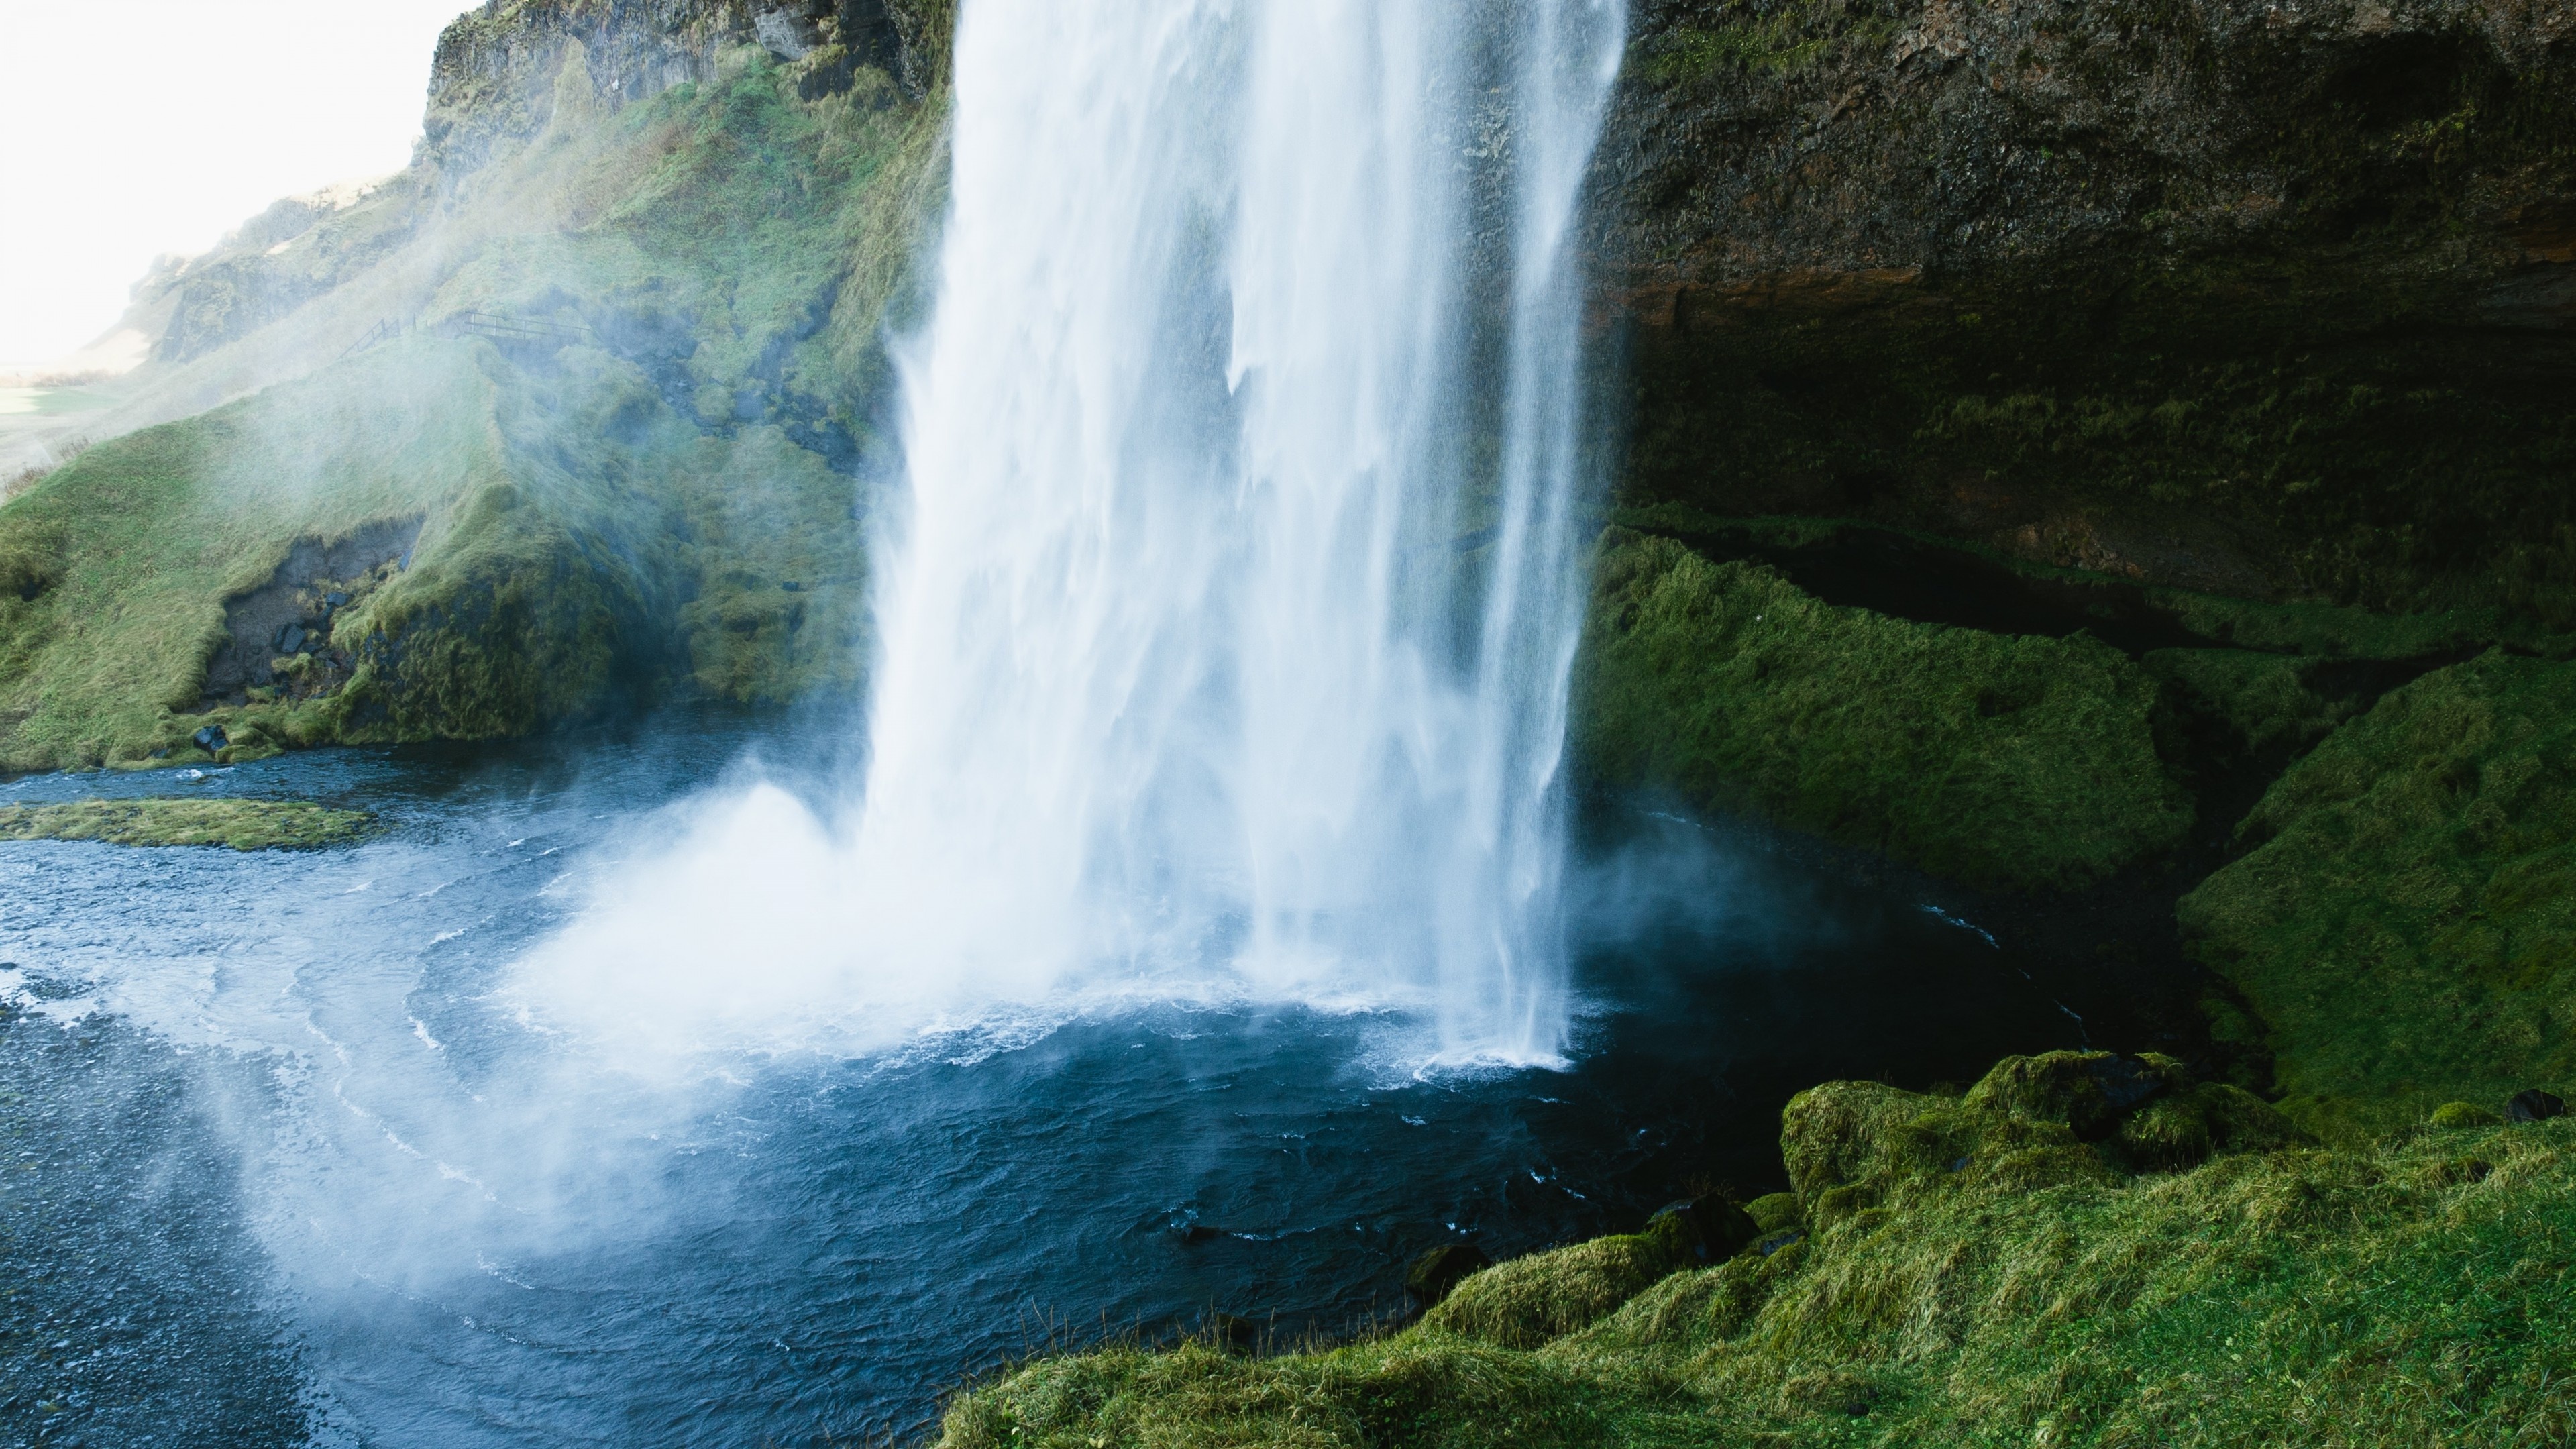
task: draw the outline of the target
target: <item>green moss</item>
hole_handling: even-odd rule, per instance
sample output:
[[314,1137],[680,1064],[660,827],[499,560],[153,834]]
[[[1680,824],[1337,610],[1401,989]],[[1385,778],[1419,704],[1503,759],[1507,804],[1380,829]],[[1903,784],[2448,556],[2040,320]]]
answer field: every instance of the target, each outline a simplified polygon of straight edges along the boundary
[[2165,586],[2142,586],[2132,577],[2051,563],[1978,539],[1964,539],[1875,519],[1802,515],[1720,516],[1687,502],[1668,500],[1610,509],[1608,522],[1644,533],[1672,535],[1692,544],[1758,554],[1832,547],[1863,537],[1897,539],[1966,562],[2002,571],[2019,579],[2031,597],[2102,618],[2126,616],[2158,619],[2220,647],[2314,658],[2401,661],[2470,653],[2498,642],[2554,657],[2576,656],[2576,637],[2555,633],[2533,619],[2488,606],[2390,614],[2319,601],[2273,602]]
[[1818,603],[1760,565],[1711,563],[1675,542],[1611,530],[1602,540],[1579,695],[1578,746],[1590,769],[1615,782],[1672,786],[1703,807],[1745,810],[1977,884],[2060,889],[2084,886],[2175,846],[2191,823],[2192,806],[2153,748],[2154,682],[2122,655],[2088,638],[2007,637],[1896,620]]
[[2124,1066],[2166,1079],[2125,1121],[2197,1124],[2208,1140],[2191,1163],[2138,1172],[2115,1149],[2085,1144],[2069,1117],[2109,1058],[2062,1054],[2008,1062],[1961,1100],[1845,1082],[1803,1094],[1784,1114],[1783,1147],[1814,1235],[1634,1288],[1625,1255],[1588,1244],[1498,1267],[1460,1286],[1460,1296],[1552,1282],[1586,1302],[1628,1291],[1624,1304],[1545,1340],[1510,1349],[1439,1319],[1362,1343],[1251,1361],[1193,1346],[1164,1355],[1125,1349],[1044,1359],[958,1397],[943,1423],[947,1449],[1102,1445],[1437,1446],[1999,1444],[2230,1446],[2252,1443],[2549,1443],[2576,1427],[2576,1394],[2559,1371],[2576,1342],[2576,1122],[2479,1128],[2345,1152],[2315,1149],[2266,1109],[2151,1060]]
[[2443,1104],[2431,1113],[2428,1120],[2433,1127],[2448,1130],[2483,1128],[2501,1125],[2505,1120],[2501,1114],[2491,1109],[2470,1103],[2453,1101]]
[[2214,642],[2252,650],[2328,658],[2399,660],[2465,654],[2501,641],[2564,654],[2570,641],[2528,618],[2490,607],[2387,614],[2319,602],[2271,603],[2172,589],[2151,590],[2148,597],[2184,627]]
[[2234,984],[2271,1030],[2279,1081],[2295,1114],[2322,1127],[2393,1128],[2466,1091],[2500,1100],[2521,1088],[2576,1081],[2576,834],[2576,666],[2492,653],[2393,690],[2370,714],[2344,727],[2275,783],[2242,828],[2259,846],[2183,899],[2178,915],[2199,956]]
[[66,804],[0,807],[0,840],[98,841],[127,846],[222,846],[243,851],[285,848],[313,848],[349,842],[361,836],[373,823],[370,815],[306,803],[232,799],[85,800]]
[[1762,1233],[1776,1233],[1794,1227],[1798,1220],[1798,1203],[1794,1193],[1776,1193],[1765,1195],[1746,1205],[1746,1211]]

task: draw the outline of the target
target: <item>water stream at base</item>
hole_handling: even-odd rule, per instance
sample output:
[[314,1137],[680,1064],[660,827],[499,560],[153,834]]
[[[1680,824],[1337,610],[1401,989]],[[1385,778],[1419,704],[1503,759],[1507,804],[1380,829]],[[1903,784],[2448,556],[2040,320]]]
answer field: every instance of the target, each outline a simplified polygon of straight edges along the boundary
[[[655,854],[748,751],[769,757],[759,776],[823,794],[832,774],[788,759],[812,733],[717,717],[491,751],[327,751],[236,768],[185,789],[322,800],[380,811],[383,833],[359,847],[307,856],[0,842],[0,991],[21,1004],[0,1033],[0,1442],[255,1446],[806,1445],[912,1435],[962,1379],[1040,1346],[1184,1331],[1210,1310],[1258,1318],[1286,1342],[1397,1310],[1409,1257],[1463,1237],[1499,1256],[1636,1225],[1651,1208],[1713,1180],[1776,1186],[1776,1110],[1791,1091],[1835,1077],[1970,1079],[2002,1054],[2078,1043],[2069,1004],[2110,1040],[2144,1044],[2101,979],[2070,978],[1886,888],[1851,883],[1742,839],[1643,811],[1567,877],[1577,1021],[1569,1070],[1420,1073],[1412,1014],[1228,1002],[1103,1005],[925,1035],[871,1056],[697,1052],[687,1073],[631,1071],[621,1049],[571,1041],[529,1016],[511,988],[527,949],[567,925],[595,880]],[[0,803],[171,790],[168,779],[53,777],[0,786]],[[757,973],[748,943],[697,962],[718,983]],[[638,981],[628,1009],[684,1023],[687,1010]]]

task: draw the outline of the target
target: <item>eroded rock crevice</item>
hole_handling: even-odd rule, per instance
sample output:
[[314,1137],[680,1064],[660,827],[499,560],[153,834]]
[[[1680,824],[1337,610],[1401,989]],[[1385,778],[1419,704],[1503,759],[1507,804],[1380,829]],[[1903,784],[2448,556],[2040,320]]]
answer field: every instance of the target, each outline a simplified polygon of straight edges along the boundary
[[337,540],[299,539],[267,583],[226,601],[226,636],[208,662],[199,712],[251,702],[253,689],[299,699],[329,694],[347,681],[355,665],[354,641],[335,638],[337,626],[407,567],[425,520],[416,518],[370,523]]

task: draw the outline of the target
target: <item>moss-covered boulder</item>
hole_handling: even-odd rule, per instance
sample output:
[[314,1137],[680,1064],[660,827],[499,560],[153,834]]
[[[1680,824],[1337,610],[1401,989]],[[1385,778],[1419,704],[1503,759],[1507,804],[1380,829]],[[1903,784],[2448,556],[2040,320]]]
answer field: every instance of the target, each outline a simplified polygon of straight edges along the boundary
[[1922,624],[1819,602],[1762,565],[1710,562],[1677,541],[1613,529],[1602,537],[1577,696],[1576,744],[1587,769],[1607,781],[1674,788],[1701,807],[1750,812],[1976,884],[2031,889],[2080,888],[2173,848],[2192,824],[2192,802],[2154,747],[2157,683],[2123,655],[2091,639],[2009,636]]
[[1798,1095],[1783,1113],[1782,1149],[1804,1222],[1823,1231],[1858,1220],[1866,1223],[1934,1197],[1972,1191],[2027,1191],[2064,1184],[2117,1182],[2139,1173],[2187,1170],[2220,1153],[2269,1150],[2308,1139],[2263,1101],[2232,1085],[2196,1082],[2180,1063],[2154,1054],[2132,1058],[2101,1052],[2055,1052],[2004,1060],[1960,1099],[1920,1095],[1873,1083],[1836,1082]]
[[2500,1100],[2531,1084],[2576,1082],[2576,770],[2576,666],[2496,653],[2416,679],[2334,734],[2274,785],[2242,827],[2255,848],[2183,899],[2179,915],[2198,955],[2235,985],[2269,1027],[2287,1110],[2319,1129],[2397,1127],[2456,1097]]

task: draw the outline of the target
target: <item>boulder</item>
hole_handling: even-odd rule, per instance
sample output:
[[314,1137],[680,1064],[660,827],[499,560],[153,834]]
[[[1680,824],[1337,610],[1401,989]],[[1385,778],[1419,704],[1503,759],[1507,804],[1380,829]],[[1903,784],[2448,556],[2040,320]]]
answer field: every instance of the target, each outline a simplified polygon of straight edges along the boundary
[[1796,1226],[1799,1220],[1799,1207],[1796,1195],[1790,1192],[1777,1192],[1758,1197],[1746,1205],[1746,1211],[1761,1231],[1767,1234],[1774,1233]]
[[2534,1088],[2517,1093],[2507,1104],[2506,1113],[2508,1120],[2519,1123],[2535,1122],[2565,1115],[2567,1108],[2562,1098],[2550,1092]]

